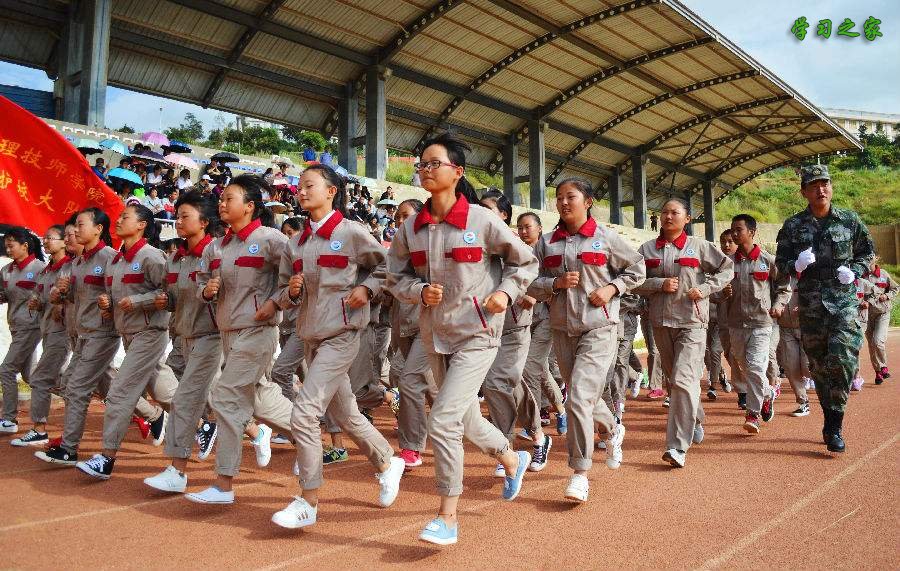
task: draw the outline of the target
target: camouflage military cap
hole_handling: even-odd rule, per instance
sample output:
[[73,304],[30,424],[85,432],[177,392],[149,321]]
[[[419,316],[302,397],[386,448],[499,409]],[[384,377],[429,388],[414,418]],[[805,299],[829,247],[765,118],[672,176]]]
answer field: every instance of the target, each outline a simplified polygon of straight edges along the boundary
[[801,186],[804,186],[816,180],[831,180],[830,177],[827,165],[816,164],[802,167],[801,170]]

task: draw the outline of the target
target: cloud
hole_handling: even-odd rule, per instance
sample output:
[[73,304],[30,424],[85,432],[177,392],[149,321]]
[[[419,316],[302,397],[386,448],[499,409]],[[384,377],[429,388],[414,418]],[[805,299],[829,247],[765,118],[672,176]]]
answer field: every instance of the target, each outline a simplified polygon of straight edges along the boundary
[[162,108],[161,117],[162,129],[179,125],[187,113],[194,113],[203,124],[206,134],[213,129],[221,127],[221,121],[234,122],[235,118],[233,114],[213,110],[186,103],[112,87],[107,90],[106,123],[108,128],[117,128],[127,123],[138,132],[158,131],[160,127],[160,108]]

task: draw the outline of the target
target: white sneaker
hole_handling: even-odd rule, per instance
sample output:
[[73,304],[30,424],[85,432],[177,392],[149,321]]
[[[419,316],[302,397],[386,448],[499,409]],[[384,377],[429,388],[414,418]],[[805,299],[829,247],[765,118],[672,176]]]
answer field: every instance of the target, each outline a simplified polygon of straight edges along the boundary
[[663,455],[662,459],[667,462],[673,467],[683,468],[685,464],[686,453],[675,449],[668,449]]
[[297,529],[309,526],[316,523],[317,515],[317,508],[310,505],[306,500],[296,495],[295,498],[287,507],[280,511],[273,514],[271,521],[281,527],[291,529]]
[[641,385],[640,378],[630,382],[630,393],[632,398],[636,398],[640,395],[640,391]]
[[662,404],[663,407],[668,408],[670,407],[670,397],[666,396]]
[[495,469],[494,476],[496,477],[505,478],[506,474],[505,469],[502,463],[499,463]]
[[625,410],[625,402],[623,401],[618,401],[615,403],[617,416],[621,418],[624,414]]
[[256,456],[256,462],[259,467],[265,467],[270,463],[271,457],[271,447],[272,429],[263,424],[259,424],[258,427],[259,432],[256,439],[251,442],[255,450]]
[[619,469],[622,459],[622,445],[625,433],[625,426],[619,422],[616,426],[613,432],[607,440],[606,445],[607,456],[606,463],[607,467],[611,469]]
[[698,444],[702,443],[705,435],[705,431],[702,424],[697,423],[694,428],[692,439],[693,444]]
[[395,456],[390,459],[390,466],[385,472],[377,474],[376,477],[380,485],[379,504],[382,507],[388,507],[393,504],[399,492],[400,481],[405,469],[405,461],[401,458]]
[[599,450],[606,450],[606,441],[601,439],[596,442],[596,448]]
[[223,492],[214,486],[212,486],[200,492],[185,494],[185,498],[195,503],[208,504],[234,504],[234,491]]
[[170,465],[160,473],[154,476],[143,479],[145,484],[153,488],[165,492],[182,493],[186,490],[187,478],[185,474],[181,474],[174,466]]
[[296,459],[293,464],[293,474],[295,477],[299,477],[300,473],[299,463]]
[[565,498],[579,502],[584,502],[588,499],[589,486],[589,482],[586,475],[574,474],[571,478],[565,492]]
[[18,427],[17,423],[5,420],[0,421],[0,433],[14,434],[18,431]]

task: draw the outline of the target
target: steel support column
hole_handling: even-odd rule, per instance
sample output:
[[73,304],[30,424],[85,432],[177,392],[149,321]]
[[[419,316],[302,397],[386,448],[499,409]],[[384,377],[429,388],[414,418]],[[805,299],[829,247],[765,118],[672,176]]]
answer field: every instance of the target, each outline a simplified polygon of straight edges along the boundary
[[105,107],[111,26],[111,0],[85,0],[79,3],[70,4],[64,35],[65,41],[60,42],[60,78],[63,82],[63,120],[83,124],[94,127],[103,127],[105,123]]
[[387,166],[386,127],[385,69],[371,66],[366,73],[366,134],[365,157],[365,174],[367,178],[384,179]]
[[347,97],[339,101],[338,112],[338,141],[339,145],[338,156],[338,163],[345,168],[350,174],[357,175],[357,158],[356,147],[353,142],[358,130],[358,101],[354,88],[353,82],[348,82],[347,87]]
[[520,205],[522,201],[519,193],[516,187],[516,174],[518,167],[518,157],[517,140],[515,135],[510,135],[503,148],[503,188],[504,194],[510,201],[513,205]]
[[704,206],[705,236],[706,240],[716,242],[715,217],[715,204],[713,192],[713,186],[711,180],[703,180],[702,184],[703,200]]
[[632,159],[632,201],[634,213],[634,228],[646,229],[647,225],[646,204],[647,206],[647,191],[646,168],[643,156],[635,155]]
[[545,195],[545,171],[546,165],[544,139],[545,123],[535,120],[529,120],[528,125],[529,147],[528,159],[529,163],[530,207],[536,209],[544,209]]
[[622,199],[622,176],[616,169],[608,178],[608,187],[610,207],[610,223],[620,225],[623,223]]

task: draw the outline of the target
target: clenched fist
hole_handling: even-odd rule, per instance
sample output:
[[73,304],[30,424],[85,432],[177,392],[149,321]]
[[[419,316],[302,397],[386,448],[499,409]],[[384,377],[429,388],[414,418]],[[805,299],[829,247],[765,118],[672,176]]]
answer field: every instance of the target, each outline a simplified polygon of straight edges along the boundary
[[98,296],[97,301],[99,309],[106,311],[110,309],[112,304],[110,296],[107,294],[102,294]]
[[439,284],[428,284],[422,291],[422,299],[426,306],[434,306],[439,304],[442,299],[443,285]]
[[155,297],[154,301],[154,305],[157,310],[166,310],[168,307],[169,300],[167,292],[161,292]]
[[288,292],[291,299],[296,299],[300,296],[304,283],[304,278],[302,274],[296,274],[291,276],[288,286],[289,288]]
[[221,282],[221,277],[212,277],[206,284],[203,291],[203,297],[208,300],[213,299],[218,293],[220,288]]
[[554,280],[553,288],[557,289],[567,289],[577,287],[580,282],[580,273],[575,271],[569,271],[558,277]]
[[509,301],[509,296],[505,292],[497,291],[488,296],[483,303],[483,308],[486,312],[496,314],[502,313],[506,311]]
[[675,277],[673,278],[666,278],[663,282],[662,291],[666,293],[673,293],[677,292],[679,285],[679,278]]

